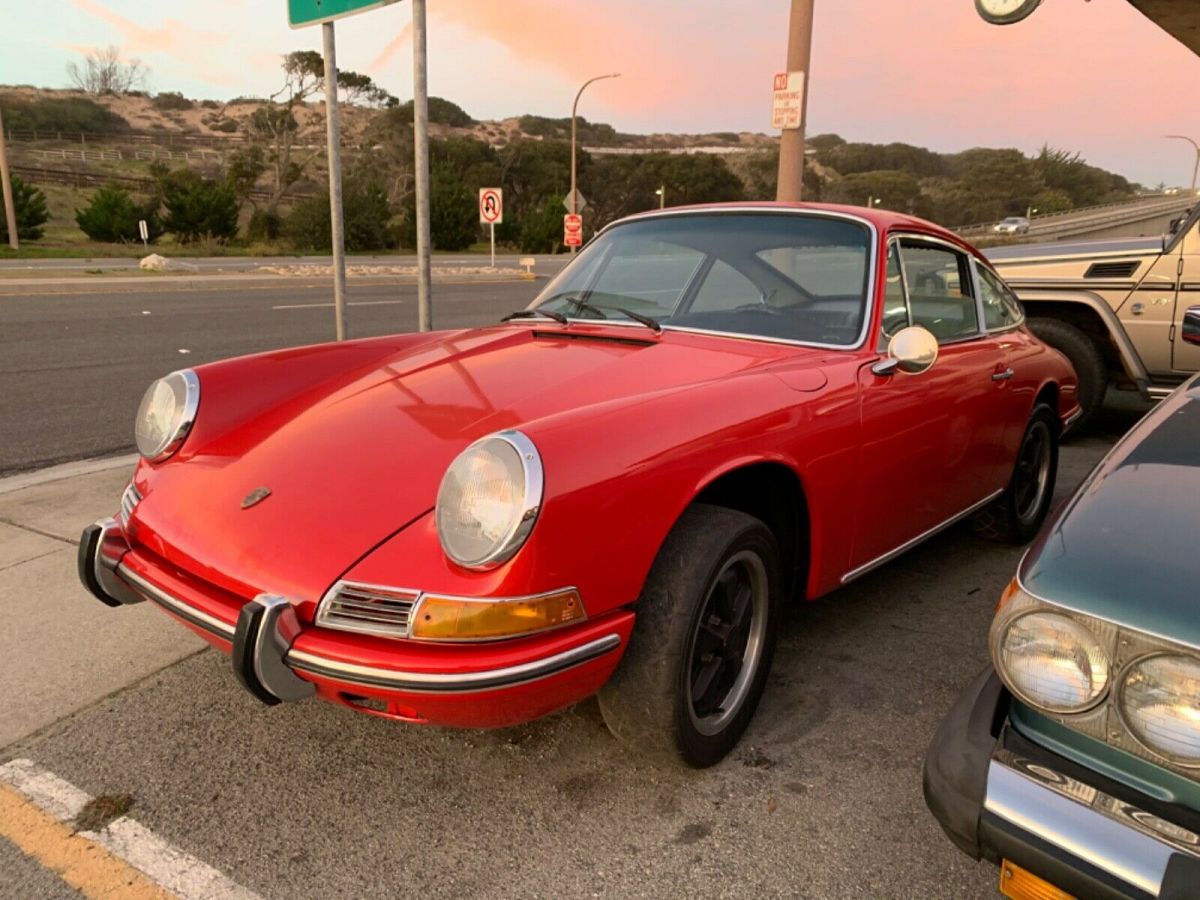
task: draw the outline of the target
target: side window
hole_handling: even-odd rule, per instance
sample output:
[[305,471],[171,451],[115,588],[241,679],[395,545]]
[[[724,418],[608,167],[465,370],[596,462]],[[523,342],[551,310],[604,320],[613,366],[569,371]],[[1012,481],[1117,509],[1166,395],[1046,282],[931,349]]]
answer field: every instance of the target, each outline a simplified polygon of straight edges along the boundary
[[903,276],[899,256],[899,245],[894,241],[889,244],[887,260],[886,279],[884,295],[881,332],[881,349],[886,349],[887,343],[894,334],[910,324],[910,319],[907,298],[903,282]]
[[978,316],[966,257],[962,253],[943,246],[913,242],[902,242],[901,253],[913,324],[925,327],[942,342],[952,341],[977,334],[979,330]]
[[981,299],[984,310],[985,327],[989,330],[1000,330],[1014,325],[1023,320],[1023,312],[1019,302],[1015,295],[992,271],[980,264],[976,264],[976,269],[979,276]]
[[762,292],[755,284],[724,261],[716,260],[709,270],[689,309],[690,312],[708,312],[733,310],[744,305],[766,303]]

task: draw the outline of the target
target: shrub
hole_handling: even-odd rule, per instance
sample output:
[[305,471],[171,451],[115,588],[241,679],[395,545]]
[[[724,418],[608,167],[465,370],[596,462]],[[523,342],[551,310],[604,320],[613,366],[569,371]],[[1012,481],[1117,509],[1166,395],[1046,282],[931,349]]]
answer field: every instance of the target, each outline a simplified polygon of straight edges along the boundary
[[220,104],[214,100],[204,100],[200,102],[201,106],[206,109],[216,109],[220,108]]
[[25,99],[10,95],[0,96],[0,106],[4,107],[5,127],[12,130],[27,130],[102,133],[110,133],[127,130],[129,126],[127,121],[91,99],[78,97]]
[[195,103],[178,92],[160,92],[154,98],[152,102],[153,106],[159,110],[188,110],[194,108]]
[[140,240],[138,225],[140,219],[146,219],[150,242],[162,235],[162,225],[157,213],[157,198],[142,206],[137,205],[125,189],[111,184],[100,189],[91,197],[86,209],[76,211],[75,220],[79,227],[91,240],[105,242],[130,242]]
[[237,120],[230,118],[226,118],[209,125],[212,130],[225,133],[233,133],[238,131],[239,127]]
[[[346,182],[343,198],[343,211],[346,245],[347,250],[357,251],[386,249],[395,245],[397,239],[388,226],[392,215],[384,188],[371,178],[354,178]],[[297,202],[283,224],[283,234],[299,249],[329,251],[332,246],[329,194],[324,191]]]
[[[48,218],[45,195],[41,190],[26,182],[18,176],[12,175],[11,182],[18,239],[23,240],[37,240],[44,234],[42,227]],[[0,243],[7,243],[9,238],[6,218],[0,202]]]
[[[431,123],[442,124],[454,127],[469,127],[476,124],[475,120],[459,106],[451,101],[431,95],[428,99],[428,116]],[[402,123],[412,124],[414,115],[413,106],[411,99],[403,104],[386,102],[386,106],[397,110],[396,114]]]
[[281,217],[276,213],[265,210],[255,210],[251,216],[247,228],[247,238],[252,241],[274,241],[281,235],[282,223]]
[[233,187],[223,180],[207,179],[190,170],[177,170],[164,177],[161,182],[162,200],[166,213],[162,221],[165,230],[175,234],[182,243],[204,240],[224,241],[237,235],[238,201]]

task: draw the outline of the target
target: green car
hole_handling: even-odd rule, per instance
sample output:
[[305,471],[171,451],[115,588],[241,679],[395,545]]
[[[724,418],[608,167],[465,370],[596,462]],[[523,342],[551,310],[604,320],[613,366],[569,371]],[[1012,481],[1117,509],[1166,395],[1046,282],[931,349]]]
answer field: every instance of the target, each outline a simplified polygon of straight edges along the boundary
[[925,800],[949,837],[967,854],[1001,865],[1000,889],[1011,897],[1200,897],[1200,375],[1181,386],[1113,448],[1029,550],[1001,598],[988,636],[992,664],[963,694],[940,725],[925,759]]

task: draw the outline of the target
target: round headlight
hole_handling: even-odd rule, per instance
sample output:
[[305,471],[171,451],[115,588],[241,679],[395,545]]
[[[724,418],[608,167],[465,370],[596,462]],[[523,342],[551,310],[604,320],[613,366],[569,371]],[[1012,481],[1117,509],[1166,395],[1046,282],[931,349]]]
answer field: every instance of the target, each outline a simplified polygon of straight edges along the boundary
[[152,383],[143,396],[135,422],[135,438],[138,451],[148,460],[155,461],[167,458],[182,445],[194,421],[199,401],[199,379],[191,369],[174,372]]
[[543,485],[542,464],[536,448],[526,436],[516,431],[506,431],[481,439],[470,446],[451,464],[442,481],[436,500],[436,522],[441,546],[449,558],[463,567],[484,569],[496,566],[512,557],[522,546],[532,529],[541,504]]
[[1182,656],[1160,655],[1146,658],[1130,667],[1120,687],[1119,706],[1123,720],[1135,737],[1148,749],[1179,765],[1186,766],[1200,766],[1200,662]]
[[1015,695],[1027,703],[1048,711],[1060,713],[1080,712],[1093,706],[1105,696],[1109,686],[1110,664],[1107,652],[1090,630],[1067,616],[1046,612],[1036,612],[1020,616],[1009,623],[995,649],[994,657],[999,673]]

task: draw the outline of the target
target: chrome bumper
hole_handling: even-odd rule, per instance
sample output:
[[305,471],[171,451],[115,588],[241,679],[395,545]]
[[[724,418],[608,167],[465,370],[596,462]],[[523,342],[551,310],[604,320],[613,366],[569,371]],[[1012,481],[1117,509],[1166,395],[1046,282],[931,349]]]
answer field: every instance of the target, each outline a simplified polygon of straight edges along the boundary
[[267,704],[303,699],[315,692],[315,685],[296,673],[304,673],[362,687],[397,691],[451,693],[510,687],[547,677],[597,658],[621,646],[621,637],[614,632],[558,653],[516,665],[476,671],[445,673],[416,672],[359,665],[293,648],[303,629],[288,599],[264,593],[242,606],[235,626],[190,605],[142,577],[121,562],[129,548],[119,524],[110,518],[84,529],[78,558],[80,579],[98,600],[113,607],[149,600],[188,623],[231,644],[234,672],[241,684]]
[[981,824],[991,832],[1006,835],[1020,845],[1028,845],[1030,838],[1051,851],[1058,861],[1074,869],[1099,871],[1110,886],[1129,896],[1167,897],[1163,884],[1178,882],[1174,874],[1184,867],[1190,875],[1200,863],[1200,836],[1040,763],[1029,761],[1002,747],[994,752],[989,764]]

